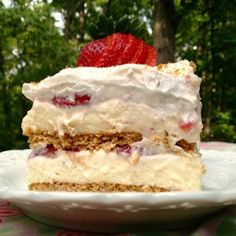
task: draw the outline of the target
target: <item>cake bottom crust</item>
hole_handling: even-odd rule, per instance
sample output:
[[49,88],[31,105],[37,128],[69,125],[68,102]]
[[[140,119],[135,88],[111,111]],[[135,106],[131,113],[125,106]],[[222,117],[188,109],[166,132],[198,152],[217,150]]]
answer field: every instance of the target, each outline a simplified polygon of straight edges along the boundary
[[52,183],[48,183],[44,182],[46,183],[32,183],[28,186],[29,190],[38,191],[58,191],[79,192],[164,192],[171,191],[164,188],[156,186],[140,185],[127,185],[115,183],[88,183],[84,184],[70,183],[56,182]]

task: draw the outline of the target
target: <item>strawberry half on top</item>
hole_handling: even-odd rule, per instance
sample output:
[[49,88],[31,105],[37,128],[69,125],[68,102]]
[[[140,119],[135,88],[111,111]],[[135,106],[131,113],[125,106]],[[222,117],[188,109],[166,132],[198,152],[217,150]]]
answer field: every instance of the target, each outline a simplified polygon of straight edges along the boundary
[[82,49],[78,58],[77,59],[77,66],[100,67],[106,67],[124,64],[130,63],[137,64],[146,64],[154,67],[157,63],[157,55],[156,50],[154,47],[147,44],[141,39],[136,38],[131,34],[118,33],[114,33],[104,38],[95,40],[89,43]]

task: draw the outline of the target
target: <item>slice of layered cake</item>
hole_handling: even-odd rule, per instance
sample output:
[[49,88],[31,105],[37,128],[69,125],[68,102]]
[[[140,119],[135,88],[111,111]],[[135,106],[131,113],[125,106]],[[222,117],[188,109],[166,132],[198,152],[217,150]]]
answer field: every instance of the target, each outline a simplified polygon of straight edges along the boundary
[[204,167],[196,147],[198,142],[202,126],[200,110],[201,106],[199,92],[201,80],[194,72],[194,65],[185,60],[176,63],[154,66],[138,64],[126,64],[101,68],[80,66],[76,68],[66,68],[53,76],[45,79],[38,83],[28,83],[23,85],[23,94],[34,103],[32,108],[23,119],[22,126],[24,135],[28,136],[32,152],[28,160],[27,172],[29,189],[40,191],[87,191],[110,192],[138,191],[145,192],[178,191],[194,191],[200,189]]

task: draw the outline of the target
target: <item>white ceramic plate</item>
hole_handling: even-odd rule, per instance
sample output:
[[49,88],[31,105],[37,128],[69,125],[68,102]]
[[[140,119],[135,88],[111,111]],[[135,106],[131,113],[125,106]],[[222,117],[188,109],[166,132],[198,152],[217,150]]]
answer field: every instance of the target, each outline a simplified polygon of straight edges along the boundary
[[45,223],[62,227],[90,231],[117,231],[129,230],[134,226],[136,230],[146,224],[155,224],[155,226],[172,228],[186,225],[220,209],[227,205],[231,205],[236,204],[236,152],[232,152],[208,150],[202,150],[203,160],[206,166],[206,173],[203,180],[203,191],[195,192],[181,192],[151,193],[83,193],[59,192],[38,192],[28,191],[26,183],[25,169],[29,150],[23,150],[19,151],[13,150],[0,153],[0,199],[9,201],[20,207],[27,214],[33,218]]

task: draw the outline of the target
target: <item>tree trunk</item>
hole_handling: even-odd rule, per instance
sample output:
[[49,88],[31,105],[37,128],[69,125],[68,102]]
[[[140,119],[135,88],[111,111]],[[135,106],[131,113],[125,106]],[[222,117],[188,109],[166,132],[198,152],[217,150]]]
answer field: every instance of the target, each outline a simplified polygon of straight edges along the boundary
[[71,1],[62,1],[62,7],[64,10],[65,11],[64,15],[65,23],[64,34],[64,38],[67,42],[70,39],[71,35],[71,25],[74,18],[75,14],[78,10],[81,4],[81,2],[84,2],[84,0],[79,0],[81,1],[75,0]]
[[214,15],[213,17],[214,11],[214,1],[211,1],[205,0],[206,7],[209,17],[209,28],[210,26],[209,33],[210,53],[211,65],[209,77],[209,82],[207,88],[207,95],[208,99],[207,104],[206,110],[207,109],[206,117],[205,121],[206,121],[204,125],[205,127],[204,131],[208,134],[210,133],[211,127],[212,114],[213,102],[213,96],[214,98],[213,89],[213,84],[216,79],[215,57],[214,42],[214,34],[215,30]]
[[174,2],[173,0],[153,0],[155,12],[154,22],[154,33],[153,31],[154,39],[154,46],[156,47],[158,55],[158,63],[163,63],[174,62],[175,44],[175,35],[178,23],[177,19],[176,21],[176,16]]
[[67,10],[64,17],[65,17],[65,23],[64,34],[64,38],[67,42],[69,40],[70,30],[70,28],[72,20],[72,15],[70,11],[68,10]]
[[111,14],[111,10],[110,12],[111,8],[111,5],[113,0],[108,0],[108,1],[105,7],[104,8],[104,12],[102,12],[106,15],[107,15]]
[[85,26],[85,16],[86,18],[85,11],[85,0],[81,0],[80,2],[79,17],[79,32],[80,36],[79,40],[80,42],[84,42]]
[[4,67],[3,44],[2,43],[3,41],[0,37],[0,81],[2,85],[1,94],[2,98],[3,98],[1,102],[2,102],[3,110],[3,121],[2,128],[4,131],[4,147],[9,148],[9,149],[12,148],[11,143],[12,140],[10,135],[8,134],[11,134],[11,120],[12,122],[11,115],[10,97],[9,94],[8,82],[6,79]]

